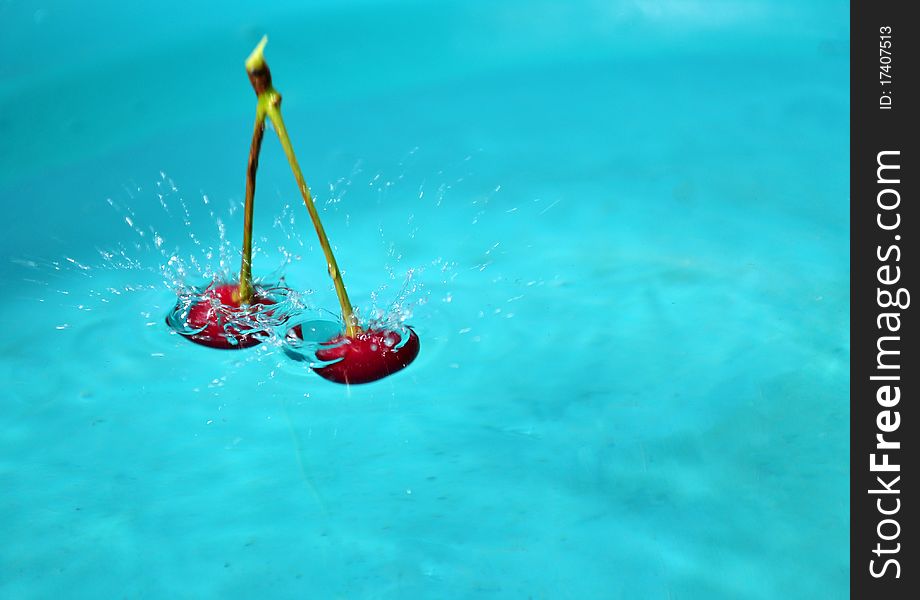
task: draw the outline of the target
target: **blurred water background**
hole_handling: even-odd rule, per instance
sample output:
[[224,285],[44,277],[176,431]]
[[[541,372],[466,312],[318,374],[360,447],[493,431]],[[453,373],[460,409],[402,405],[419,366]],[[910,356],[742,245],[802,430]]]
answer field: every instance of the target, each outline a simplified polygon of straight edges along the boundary
[[[848,3],[717,0],[534,1],[189,3],[48,2],[1,0],[0,5],[0,271],[6,300],[0,349],[0,598],[809,598],[848,596]],[[423,342],[420,357],[409,369],[375,384],[346,388],[322,380],[272,345],[226,353],[192,345],[165,327],[178,265],[189,282],[237,269],[244,176],[255,101],[241,63],[263,33],[288,126],[355,302],[366,313],[400,299]],[[301,289],[318,318],[334,319],[335,297],[283,154],[269,131],[258,176],[255,273]]]

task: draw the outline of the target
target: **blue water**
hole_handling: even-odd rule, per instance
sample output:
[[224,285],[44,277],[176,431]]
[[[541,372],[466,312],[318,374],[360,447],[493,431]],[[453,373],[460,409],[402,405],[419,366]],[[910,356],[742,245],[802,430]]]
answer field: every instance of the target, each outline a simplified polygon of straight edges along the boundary
[[[845,598],[848,593],[848,3],[646,0],[598,2],[291,2],[274,4],[158,2],[156,10],[127,3],[45,3],[0,1],[0,202],[3,208],[0,269],[6,303],[0,352],[0,598],[753,598]],[[371,385],[347,388],[322,380],[270,343],[240,353],[203,349],[170,332],[162,320],[175,301],[170,255],[188,267],[187,278],[237,268],[245,165],[255,102],[241,63],[263,33],[290,133],[334,244],[353,300],[365,313],[399,299],[423,341],[420,358],[403,372]],[[335,296],[277,139],[268,131],[256,199],[256,275],[278,277],[305,293],[311,314],[334,319]]]

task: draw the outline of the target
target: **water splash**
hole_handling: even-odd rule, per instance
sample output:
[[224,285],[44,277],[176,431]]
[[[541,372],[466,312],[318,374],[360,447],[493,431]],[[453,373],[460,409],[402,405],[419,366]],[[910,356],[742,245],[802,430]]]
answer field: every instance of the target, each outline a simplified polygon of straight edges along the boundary
[[190,322],[190,315],[193,308],[202,302],[209,303],[219,325],[231,345],[239,343],[238,338],[254,335],[260,337],[267,337],[266,341],[283,337],[291,326],[290,321],[297,319],[311,308],[306,303],[306,294],[287,287],[283,281],[271,285],[256,281],[254,295],[258,300],[241,310],[228,307],[222,304],[213,290],[220,282],[216,280],[205,286],[187,286],[177,290],[178,298],[176,304],[166,317],[166,323],[176,332],[184,336],[190,337],[202,332],[207,326],[194,327]]
[[[324,361],[316,357],[316,352],[321,348],[328,349],[337,347],[351,342],[343,339],[333,344],[328,342],[340,334],[343,328],[335,322],[323,320],[309,320],[299,323],[289,330],[282,342],[282,349],[287,357],[299,362],[305,363],[311,368],[320,368],[339,361]],[[369,330],[384,328],[396,332],[399,336],[399,341],[391,348],[397,351],[409,342],[410,329],[406,326],[372,321],[369,325]],[[372,351],[376,351],[376,346],[371,346]]]
[[[337,227],[336,238],[346,248],[362,247],[368,261],[354,277],[355,308],[362,324],[401,331],[409,324],[442,331],[445,311],[453,314],[450,330],[467,329],[478,321],[463,300],[483,277],[495,280],[494,264],[505,251],[495,219],[520,218],[516,211],[486,209],[502,187],[472,183],[469,158],[438,170],[425,162],[425,155],[414,149],[397,165],[369,166],[359,161],[317,195],[317,208]],[[183,335],[195,335],[186,318],[192,306],[215,284],[236,281],[240,258],[238,240],[243,204],[241,197],[218,200],[202,191],[187,193],[165,171],[146,184],[129,183],[122,193],[105,199],[114,216],[113,241],[90,255],[74,253],[55,261],[27,256],[13,259],[39,287],[37,303],[54,298],[85,315],[111,313],[113,303],[137,306],[143,320],[136,326],[151,331],[168,323],[171,330]],[[267,202],[281,209],[269,220],[259,221],[267,230],[254,239],[254,253],[258,261],[258,286],[277,303],[270,309],[256,306],[242,319],[228,313],[222,323],[243,333],[270,330],[270,338],[234,361],[282,361],[291,366],[313,363],[310,335],[298,345],[287,336],[296,324],[330,340],[344,328],[335,304],[331,283],[321,274],[322,257],[300,200],[280,187]],[[82,327],[71,315],[54,323],[62,331]],[[306,289],[294,282],[305,274],[320,283],[317,289]],[[459,224],[456,238],[443,236],[445,221]],[[381,266],[385,277],[374,277],[374,264]],[[289,363],[293,353],[300,363]],[[165,341],[157,350],[169,350]]]

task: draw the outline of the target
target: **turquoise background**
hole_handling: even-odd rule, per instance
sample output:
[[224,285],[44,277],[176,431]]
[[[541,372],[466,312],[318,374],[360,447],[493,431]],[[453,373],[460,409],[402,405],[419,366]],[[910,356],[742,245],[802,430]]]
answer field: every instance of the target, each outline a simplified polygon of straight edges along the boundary
[[[753,598],[845,598],[848,594],[848,141],[848,3],[666,0],[446,2],[123,3],[0,1],[0,270],[6,302],[0,352],[0,598]],[[187,343],[162,323],[174,300],[175,265],[162,269],[172,255],[188,268],[187,283],[237,269],[245,166],[255,102],[241,63],[263,33],[289,129],[356,303],[365,312],[401,297],[423,342],[420,357],[407,370],[374,384],[348,388],[325,382],[270,343],[245,352],[219,352]],[[337,303],[278,141],[268,132],[256,198],[256,275],[278,275],[308,296],[311,314],[332,319]]]

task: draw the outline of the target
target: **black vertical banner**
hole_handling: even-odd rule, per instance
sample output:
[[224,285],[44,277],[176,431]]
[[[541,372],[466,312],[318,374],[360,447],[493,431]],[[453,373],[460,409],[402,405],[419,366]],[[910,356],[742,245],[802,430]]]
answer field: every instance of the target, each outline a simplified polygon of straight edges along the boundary
[[915,57],[920,24],[908,16],[909,1],[854,1],[851,7],[851,501],[851,598],[880,599],[909,598],[907,589],[917,590],[920,583],[917,524],[918,495],[907,490],[918,490],[917,454],[920,443],[919,412],[913,407],[920,399],[920,361],[913,349],[918,331],[913,303],[920,269],[916,253],[918,185],[920,158],[915,150],[920,101],[913,80],[920,76],[920,61]]

